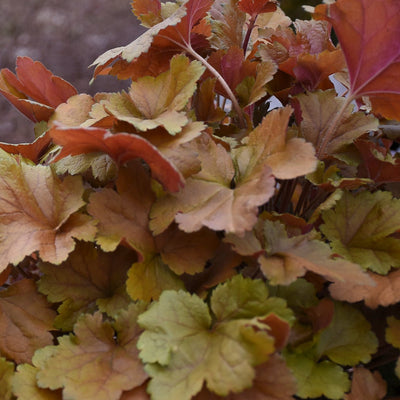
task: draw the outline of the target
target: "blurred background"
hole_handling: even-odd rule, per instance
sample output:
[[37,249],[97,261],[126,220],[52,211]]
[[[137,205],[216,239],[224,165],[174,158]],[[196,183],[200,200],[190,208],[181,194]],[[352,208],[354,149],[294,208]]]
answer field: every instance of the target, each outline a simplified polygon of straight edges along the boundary
[[[52,72],[73,84],[79,92],[93,94],[100,91],[111,91],[120,90],[127,86],[127,82],[121,82],[113,77],[98,77],[93,85],[88,85],[94,70],[87,68],[97,57],[108,49],[130,43],[144,30],[139,24],[130,7],[130,0],[0,0],[0,68],[8,68],[15,73],[15,60],[17,56],[28,56],[43,63]],[[0,142],[19,143],[34,140],[33,123],[21,114],[0,95]]]
[[[17,56],[28,56],[43,63],[49,70],[73,84],[79,92],[93,94],[100,91],[114,91],[123,89],[128,83],[119,81],[113,77],[98,77],[92,86],[88,85],[94,70],[87,68],[99,55],[111,48],[128,44],[144,31],[131,11],[129,0],[0,0],[0,68],[8,68],[15,72],[15,60]],[[34,140],[33,123],[23,116],[0,95],[0,141],[11,143],[19,143]],[[281,6],[291,18],[310,18],[302,9],[303,4],[315,5],[321,0],[281,0]]]

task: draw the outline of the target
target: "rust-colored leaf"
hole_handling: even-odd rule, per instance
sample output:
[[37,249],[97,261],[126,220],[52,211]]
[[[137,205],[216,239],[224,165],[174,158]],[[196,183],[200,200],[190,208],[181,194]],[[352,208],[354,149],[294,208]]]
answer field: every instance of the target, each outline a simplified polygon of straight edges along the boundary
[[400,119],[400,81],[398,77],[400,73],[400,48],[399,44],[400,30],[400,2],[396,0],[339,0],[329,6],[326,17],[332,24],[344,53],[349,71],[350,83],[350,93],[353,98],[359,98],[363,96],[369,96],[371,100],[373,109],[377,113],[389,119]]
[[123,133],[113,134],[108,130],[100,128],[73,128],[63,127],[58,125],[52,128],[49,133],[55,143],[62,146],[61,152],[57,156],[54,161],[57,161],[69,155],[75,155],[96,152],[102,152],[110,155],[118,165],[122,165],[132,159],[141,158],[148,164],[152,172],[153,177],[159,181],[168,190],[172,192],[177,191],[183,186],[183,178],[177,168],[160,153],[157,148],[148,141],[142,137],[134,134]]
[[277,8],[275,1],[276,0],[239,0],[238,5],[239,9],[249,14],[253,18],[259,14],[263,13],[272,12],[276,10]]
[[42,63],[33,60],[28,57],[18,57],[16,63],[16,76],[8,69],[2,69],[0,72],[0,92],[20,111],[31,120],[35,122],[43,120],[47,121],[56,107],[77,93],[76,89],[70,84],[61,78],[53,75]]

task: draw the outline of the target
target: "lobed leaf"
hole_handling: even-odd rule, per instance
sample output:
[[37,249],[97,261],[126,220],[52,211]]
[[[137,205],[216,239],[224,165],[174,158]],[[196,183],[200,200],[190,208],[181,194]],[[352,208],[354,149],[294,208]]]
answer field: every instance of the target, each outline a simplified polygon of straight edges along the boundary
[[319,358],[324,355],[337,364],[353,366],[361,362],[368,363],[371,359],[371,355],[375,353],[378,347],[378,339],[371,330],[371,325],[361,312],[343,303],[335,303],[335,310],[332,321],[327,328],[322,331],[318,338],[316,349]]
[[382,377],[378,371],[372,372],[365,368],[361,367],[356,367],[353,372],[351,389],[350,393],[345,395],[344,398],[346,400],[356,400],[360,399],[369,400],[383,400],[386,394],[386,390],[387,384]]
[[37,383],[36,377],[38,370],[37,368],[29,364],[20,364],[18,366],[12,382],[13,393],[17,396],[18,400],[62,400],[62,394],[61,390],[57,390],[53,391],[48,389],[40,388]]
[[[337,97],[333,89],[328,91],[319,91],[305,94],[301,94],[295,97],[300,102],[301,112],[301,117],[300,130],[301,134],[307,141],[312,143],[317,149],[321,146],[326,132],[329,128],[332,120],[346,101],[344,98]],[[379,121],[375,118],[362,112],[353,112],[353,105],[348,105],[329,143],[326,147],[324,156],[333,155],[341,150],[344,146],[354,142],[360,136],[371,131],[377,130]]]
[[35,166],[18,160],[0,149],[0,257],[0,270],[4,269],[9,263],[16,264],[32,253],[37,251],[42,260],[56,264],[62,263],[75,246],[74,239],[93,240],[96,230],[94,223],[91,218],[78,210],[86,204],[82,199],[84,188],[80,177],[67,177],[63,180],[57,177],[50,167],[41,165]]
[[186,232],[194,232],[205,226],[213,230],[224,230],[241,234],[252,228],[257,219],[258,206],[262,205],[272,196],[274,188],[274,181],[267,164],[253,165],[248,163],[248,158],[240,161],[240,167],[243,175],[238,178],[235,188],[231,188],[231,182],[235,175],[234,165],[231,157],[223,147],[205,137],[199,146],[198,154],[202,167],[201,171],[187,179],[185,187],[175,195],[168,195],[161,198],[155,203],[152,209],[150,226],[154,234],[158,234],[164,231],[174,219],[182,230]]
[[[246,281],[241,277],[236,277],[228,284],[220,287],[221,294],[216,293],[211,300],[211,309],[216,311],[217,323],[212,326],[212,319],[207,305],[198,297],[182,291],[177,292],[169,291],[163,292],[158,302],[153,304],[148,310],[140,316],[139,322],[145,330],[138,343],[142,360],[147,363],[146,370],[152,378],[148,387],[154,399],[166,399],[172,396],[177,399],[189,399],[201,390],[204,381],[210,391],[220,395],[226,395],[229,391],[238,392],[250,386],[255,376],[254,366],[267,360],[274,349],[273,340],[269,333],[268,319],[254,318],[262,308],[261,304],[255,305],[266,295],[256,289],[254,297],[252,289],[262,284],[257,281]],[[238,313],[220,315],[218,308],[223,297],[232,311],[236,304],[229,304],[230,300],[235,299],[239,293],[247,299]],[[241,291],[246,289],[246,295]]]
[[375,309],[380,306],[386,307],[399,302],[400,300],[400,270],[395,270],[384,276],[382,276],[372,272],[368,272],[368,275],[372,278],[375,283],[374,287],[363,285],[356,281],[346,281],[340,282],[336,281],[329,286],[330,293],[334,299],[353,303],[363,301],[368,308]]
[[45,346],[52,344],[53,340],[53,336],[50,332],[53,328],[53,322],[56,315],[51,306],[46,300],[44,296],[38,293],[34,281],[25,279],[17,282],[6,289],[0,292],[0,353],[9,359],[13,360],[17,363],[30,362],[35,351]]
[[392,196],[390,192],[377,191],[373,193],[367,192],[361,192],[356,195],[346,192],[338,201],[334,209],[323,211],[322,216],[324,223],[321,227],[323,234],[330,240],[333,251],[365,268],[385,275],[392,267],[400,267],[400,254],[399,239],[390,236],[400,228],[400,201]]
[[68,259],[58,266],[44,263],[40,265],[41,277],[38,283],[39,291],[46,295],[49,301],[53,303],[62,303],[58,309],[59,314],[55,320],[55,326],[66,331],[71,330],[81,314],[93,312],[99,308],[104,312],[113,315],[113,310],[122,309],[130,302],[125,290],[125,283],[128,269],[136,259],[135,253],[121,247],[112,253],[105,253],[98,249],[93,244],[80,242],[70,255]]
[[190,63],[188,58],[182,55],[177,55],[172,58],[170,62],[170,69],[156,77],[148,76],[143,77],[132,83],[128,94],[124,92],[120,94],[113,94],[106,100],[101,101],[101,103],[109,113],[118,119],[132,124],[137,129],[143,131],[156,128],[160,126],[164,127],[169,133],[173,135],[181,131],[183,127],[190,121],[184,112],[180,112],[185,106],[195,90],[197,81],[203,73],[205,69],[197,60]]
[[292,371],[297,381],[298,389],[296,394],[302,398],[317,398],[324,395],[330,399],[338,400],[342,399],[345,394],[350,388],[351,383],[347,373],[339,366],[327,360],[317,363],[311,359],[303,355],[291,354],[287,354],[285,357],[287,364]]
[[82,315],[74,328],[75,335],[59,337],[59,345],[46,347],[36,352],[32,363],[39,369],[37,376],[38,385],[42,388],[57,389],[63,388],[63,398],[78,400],[95,397],[99,400],[119,400],[123,391],[130,390],[141,385],[148,378],[139,359],[136,344],[140,331],[136,323],[137,316],[143,311],[144,307],[140,304],[132,304],[126,311],[122,311],[113,324],[102,321],[102,315],[98,312],[93,315]]
[[0,395],[2,400],[12,400],[12,379],[14,375],[14,365],[1,356],[0,359]]

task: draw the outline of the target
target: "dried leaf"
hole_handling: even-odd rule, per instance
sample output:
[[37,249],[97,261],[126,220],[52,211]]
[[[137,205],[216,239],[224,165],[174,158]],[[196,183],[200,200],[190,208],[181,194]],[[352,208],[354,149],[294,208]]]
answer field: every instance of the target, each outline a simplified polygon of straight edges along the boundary
[[38,293],[34,282],[30,280],[23,280],[14,284],[5,290],[0,292],[0,350],[1,354],[18,363],[30,362],[35,350],[53,343],[53,338],[50,332],[53,328],[53,322],[56,315],[51,306],[46,300],[44,296]]
[[0,155],[0,170],[1,174],[0,187],[0,270],[4,269],[9,263],[17,264],[27,255],[38,250],[41,260],[57,264],[61,263],[75,247],[74,239],[93,240],[96,231],[94,223],[90,217],[78,211],[85,203],[82,199],[84,188],[80,177],[67,177],[63,180],[59,179],[49,166],[34,166],[18,161],[12,156],[1,150]]
[[63,389],[63,398],[68,398],[72,400],[79,400],[83,398],[95,398],[101,400],[119,400],[123,391],[127,391],[139,386],[146,380],[147,376],[139,359],[136,344],[140,331],[136,323],[137,317],[144,309],[142,304],[132,304],[127,311],[122,311],[114,323],[103,322],[101,312],[93,315],[82,315],[75,326],[75,335],[69,335],[58,338],[59,345],[46,347],[36,352],[32,363],[40,370],[37,374],[37,380],[40,388]]

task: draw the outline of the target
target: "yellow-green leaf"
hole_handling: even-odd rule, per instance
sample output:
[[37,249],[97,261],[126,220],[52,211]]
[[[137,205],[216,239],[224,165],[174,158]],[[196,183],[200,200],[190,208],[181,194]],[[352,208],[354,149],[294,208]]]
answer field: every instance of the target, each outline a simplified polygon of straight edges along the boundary
[[400,239],[390,236],[400,229],[400,200],[393,197],[390,192],[377,191],[373,193],[365,191],[354,195],[346,191],[333,208],[322,212],[323,223],[321,230],[331,243],[333,251],[365,268],[384,275],[393,267],[400,267]]
[[1,356],[0,359],[0,398],[3,400],[11,400],[12,396],[12,380],[14,373],[14,365]]

